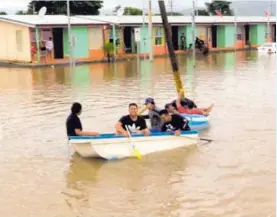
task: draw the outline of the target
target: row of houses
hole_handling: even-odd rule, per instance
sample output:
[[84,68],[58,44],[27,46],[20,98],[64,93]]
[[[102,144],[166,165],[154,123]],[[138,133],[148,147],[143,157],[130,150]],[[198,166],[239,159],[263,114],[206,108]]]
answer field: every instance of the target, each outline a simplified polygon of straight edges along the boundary
[[[141,16],[71,16],[70,21],[72,28],[72,34],[74,39],[73,54],[74,59],[79,60],[100,60],[105,58],[103,47],[104,43],[116,41],[118,55],[122,56],[138,52],[141,54],[147,54],[152,46],[153,55],[166,54],[167,51],[161,16],[152,16],[153,29],[152,38],[149,37],[148,22],[148,18]],[[0,61],[29,62],[35,63],[40,60],[32,56],[31,48],[32,44],[39,48],[39,42],[43,40],[48,40],[51,36],[54,45],[52,62],[59,62],[68,59],[69,55],[68,32],[68,17],[63,15],[48,15],[41,17],[34,15],[2,15],[0,18],[0,30],[1,34],[0,47]],[[276,42],[276,17],[238,17],[226,16],[222,17],[214,16],[196,16],[196,27],[195,32],[197,37],[205,42],[210,49],[232,49],[245,48],[249,46],[257,46],[267,41],[272,42]],[[185,35],[185,47],[189,47],[192,42],[192,18],[188,16],[169,16],[168,19],[171,25],[172,39],[175,50],[181,50],[181,36]],[[140,28],[140,43],[136,45],[134,29]],[[115,33],[113,35],[112,26],[115,26]]]

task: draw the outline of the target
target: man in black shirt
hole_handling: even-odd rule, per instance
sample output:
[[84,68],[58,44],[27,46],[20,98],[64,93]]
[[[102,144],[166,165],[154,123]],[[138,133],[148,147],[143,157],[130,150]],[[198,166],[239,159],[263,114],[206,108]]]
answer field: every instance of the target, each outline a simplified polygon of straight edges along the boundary
[[82,125],[80,120],[78,116],[81,114],[82,108],[81,104],[79,103],[73,103],[72,107],[71,108],[71,113],[68,117],[66,121],[66,125],[67,133],[68,136],[97,136],[100,134],[97,132],[82,131]]
[[140,116],[137,115],[138,111],[138,106],[136,105],[138,104],[133,103],[129,104],[129,115],[124,116],[120,118],[120,120],[116,123],[115,127],[116,129],[116,133],[122,135],[126,137],[130,137],[129,136],[126,128],[127,126],[130,133],[142,133],[146,136],[150,135],[150,132],[146,125],[146,123],[145,119]]
[[177,114],[169,114],[169,112],[168,111],[164,109],[165,110],[161,110],[160,113],[159,113],[164,122],[164,124],[162,127],[161,131],[164,132],[168,131],[175,132],[175,135],[180,135],[182,131],[190,131],[190,128],[188,124],[189,123],[188,120]]

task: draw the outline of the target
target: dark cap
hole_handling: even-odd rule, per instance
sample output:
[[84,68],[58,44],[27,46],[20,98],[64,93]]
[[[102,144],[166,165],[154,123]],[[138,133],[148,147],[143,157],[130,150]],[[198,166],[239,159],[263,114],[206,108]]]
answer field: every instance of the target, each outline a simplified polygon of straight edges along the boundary
[[169,103],[165,104],[165,109],[168,109],[170,105],[171,107],[172,105],[172,103]]
[[170,113],[165,109],[164,109],[159,112],[160,117],[162,115],[166,115]]
[[145,105],[149,103],[154,104],[155,104],[154,99],[150,97],[145,99],[145,104],[144,102]]

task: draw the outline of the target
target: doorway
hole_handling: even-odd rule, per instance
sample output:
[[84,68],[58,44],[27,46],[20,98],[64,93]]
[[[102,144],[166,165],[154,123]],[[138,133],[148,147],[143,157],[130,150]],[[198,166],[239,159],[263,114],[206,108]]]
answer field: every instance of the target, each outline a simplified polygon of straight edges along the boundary
[[276,24],[274,24],[272,29],[273,33],[272,40],[274,42],[276,42]]
[[126,53],[131,53],[132,51],[132,31],[131,27],[124,27],[123,33],[124,35],[124,49]]
[[54,58],[57,59],[62,59],[64,58],[63,47],[63,29],[61,28],[54,28],[53,31],[53,36],[54,52]]
[[216,48],[217,46],[217,26],[213,25],[211,29],[212,33],[212,48]]
[[245,44],[248,45],[250,41],[248,40],[250,39],[249,34],[250,31],[249,30],[250,28],[248,24],[244,26],[245,32]]
[[174,49],[175,50],[179,50],[178,47],[179,47],[178,44],[178,26],[173,26],[171,27],[171,31],[172,35],[171,36],[172,42]]

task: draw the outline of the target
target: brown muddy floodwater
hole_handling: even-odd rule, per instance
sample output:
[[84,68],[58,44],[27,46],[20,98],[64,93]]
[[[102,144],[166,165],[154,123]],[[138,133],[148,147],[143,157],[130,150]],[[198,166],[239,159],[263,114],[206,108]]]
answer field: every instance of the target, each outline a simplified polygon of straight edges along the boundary
[[79,101],[84,105],[81,117],[85,129],[97,130],[101,132],[113,131],[113,126],[120,116],[126,113],[128,103],[135,102],[142,104],[145,97],[152,96],[156,99],[158,105],[162,106],[176,97],[176,91],[169,61],[165,58],[155,59],[151,66],[148,61],[142,61],[138,64],[134,61],[116,63],[115,65],[99,64],[78,66],[71,74],[68,68],[56,67],[41,69],[0,69],[1,132],[0,171],[0,215],[4,217],[115,217],[216,217],[272,217],[276,215],[275,210],[275,82],[276,63],[275,55],[259,55],[255,52],[211,54],[207,59],[198,58],[195,72],[191,66],[191,59],[178,56],[183,83],[189,95],[200,106],[205,106],[214,101],[215,107],[211,117],[211,127],[201,133],[202,137],[214,139],[212,143],[195,147],[154,154],[145,157],[140,161],[133,159],[110,162],[83,159],[73,154],[68,159],[68,151],[65,133],[65,122],[72,102]]

